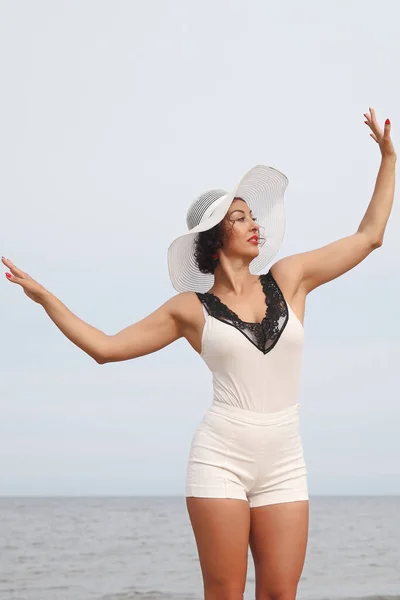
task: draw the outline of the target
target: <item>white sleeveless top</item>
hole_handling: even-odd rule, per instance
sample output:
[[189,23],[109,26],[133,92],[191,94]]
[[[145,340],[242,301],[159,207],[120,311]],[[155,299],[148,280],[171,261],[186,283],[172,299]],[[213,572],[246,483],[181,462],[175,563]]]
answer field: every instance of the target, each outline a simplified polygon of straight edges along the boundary
[[202,337],[201,356],[213,374],[214,403],[228,405],[251,411],[267,413],[283,410],[297,403],[297,398],[301,372],[304,336],[304,327],[287,303],[270,271],[260,276],[266,302],[266,313],[261,323],[249,323],[243,321],[216,296],[209,292],[196,294],[204,306],[205,322]]

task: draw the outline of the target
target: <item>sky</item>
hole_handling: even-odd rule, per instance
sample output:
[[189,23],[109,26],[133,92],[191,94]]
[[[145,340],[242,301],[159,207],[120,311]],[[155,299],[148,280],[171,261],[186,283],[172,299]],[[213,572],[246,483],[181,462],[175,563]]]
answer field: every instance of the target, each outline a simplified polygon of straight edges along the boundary
[[[363,113],[373,106],[381,123],[389,116],[396,149],[400,126],[400,84],[397,75],[399,5],[394,1],[321,1],[212,0],[82,1],[0,1],[1,134],[0,139],[1,179],[0,253],[38,280],[80,318],[110,335],[143,318],[176,293],[167,276],[167,249],[172,240],[186,230],[186,211],[193,198],[209,188],[232,189],[252,165],[268,164],[284,172],[290,180],[285,197],[287,225],[285,239],[275,259],[322,246],[356,231],[371,198],[380,161],[379,149],[364,122]],[[186,464],[192,435],[212,400],[211,372],[184,339],[152,355],[120,363],[100,365],[64,337],[42,309],[3,277],[0,283],[0,495],[183,495]],[[311,292],[306,303],[304,358],[299,397],[302,440],[308,468],[310,494],[400,494],[400,427],[399,208],[396,198],[382,246],[349,273]]]

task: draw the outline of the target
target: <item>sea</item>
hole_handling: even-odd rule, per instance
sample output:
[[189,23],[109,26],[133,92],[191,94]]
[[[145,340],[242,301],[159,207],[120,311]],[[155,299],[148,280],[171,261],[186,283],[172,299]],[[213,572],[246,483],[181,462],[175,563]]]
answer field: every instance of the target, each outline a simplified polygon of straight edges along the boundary
[[[201,573],[194,539],[186,509],[185,499],[180,497],[121,497],[19,498],[1,497],[0,502],[0,600],[203,600]],[[298,592],[298,600],[342,600],[346,599],[379,600],[400,600],[400,496],[344,497],[310,496],[310,530],[306,561]],[[245,600],[255,600],[253,563],[250,552]]]

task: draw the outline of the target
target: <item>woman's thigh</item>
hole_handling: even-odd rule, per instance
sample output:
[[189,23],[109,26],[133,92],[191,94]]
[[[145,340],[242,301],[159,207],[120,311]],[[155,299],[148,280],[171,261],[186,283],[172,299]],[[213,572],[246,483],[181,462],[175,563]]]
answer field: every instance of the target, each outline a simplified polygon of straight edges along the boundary
[[309,513],[309,501],[297,501],[251,508],[250,546],[254,561],[256,577],[256,600],[261,600],[273,598],[295,598],[298,583],[304,566],[308,537]]
[[250,524],[250,509],[247,501],[234,499],[216,498],[204,498],[188,497],[186,501],[189,515],[197,546],[206,594],[206,598],[242,598],[244,591],[247,571]]

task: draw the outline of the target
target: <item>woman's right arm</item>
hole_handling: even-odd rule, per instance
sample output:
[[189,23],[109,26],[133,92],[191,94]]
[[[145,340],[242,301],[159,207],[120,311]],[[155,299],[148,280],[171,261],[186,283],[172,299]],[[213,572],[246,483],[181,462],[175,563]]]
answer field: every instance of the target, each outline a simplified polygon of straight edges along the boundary
[[134,324],[113,335],[108,335],[85,322],[70,311],[60,300],[41,285],[7,259],[2,258],[3,264],[9,268],[11,272],[7,274],[9,281],[20,285],[27,296],[42,306],[48,315],[64,335],[73,343],[80,348],[100,364],[127,360],[139,357],[157,351],[183,336],[185,328],[185,322],[190,319],[190,309],[187,301],[188,293],[178,295],[173,297],[148,316]]
[[145,318],[127,327],[114,335],[108,335],[86,323],[75,315],[55,296],[47,291],[41,303],[46,312],[55,324],[67,338],[93,358],[100,364],[122,361],[140,357],[157,351],[182,337],[181,312],[182,299],[178,296],[173,297]]

